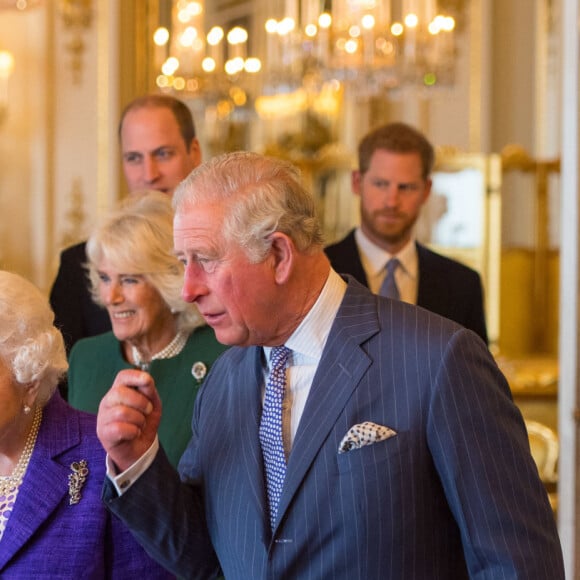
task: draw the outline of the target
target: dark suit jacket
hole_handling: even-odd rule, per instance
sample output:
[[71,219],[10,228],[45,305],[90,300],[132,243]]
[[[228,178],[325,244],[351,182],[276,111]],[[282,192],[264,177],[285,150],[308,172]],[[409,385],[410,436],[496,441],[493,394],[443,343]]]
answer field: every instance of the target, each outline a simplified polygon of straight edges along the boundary
[[[215,563],[206,539],[210,538],[227,580],[291,579],[440,580],[518,578],[559,580],[564,578],[562,556],[553,513],[530,452],[525,426],[504,379],[485,345],[474,333],[421,308],[376,296],[351,279],[323,352],[293,444],[274,531],[270,532],[258,431],[261,412],[262,363],[260,347],[231,348],[217,361],[198,395],[193,422],[193,438],[180,463],[183,484],[160,451],[152,465],[120,499],[109,482],[103,493],[108,506],[126,521],[152,554],[182,576],[202,578]],[[396,430],[396,437],[339,455],[338,446],[350,427],[369,420]]]
[[[73,410],[56,394],[44,409],[42,422],[32,457],[0,544],[0,577],[4,579],[32,579],[40,578],[97,580],[110,579],[126,580],[135,578],[150,579],[166,579],[174,577],[151,559],[137,543],[126,528],[104,508],[101,499],[102,482],[105,475],[105,453],[96,435],[96,416]],[[69,504],[69,476],[72,472],[71,463],[86,459],[89,473],[81,490],[79,503]]]
[[[417,305],[450,319],[473,331],[480,336],[487,344],[488,340],[485,320],[482,285],[479,274],[465,265],[436,253],[417,243],[419,278]],[[325,251],[331,262],[333,268],[338,272],[352,275],[362,284],[369,287],[356,242],[353,229],[343,240],[327,247]]]
[[86,241],[65,249],[61,254],[59,269],[50,293],[50,304],[55,313],[55,324],[62,332],[68,353],[77,340],[85,337],[92,336],[111,330],[111,323],[107,311],[94,303],[90,295],[87,271],[84,266],[87,260],[86,251]]

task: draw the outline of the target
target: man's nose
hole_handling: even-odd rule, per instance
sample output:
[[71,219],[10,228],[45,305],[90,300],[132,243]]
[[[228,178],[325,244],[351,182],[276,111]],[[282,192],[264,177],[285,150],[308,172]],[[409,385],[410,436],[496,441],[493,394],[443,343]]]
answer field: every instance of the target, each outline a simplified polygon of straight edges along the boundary
[[144,179],[146,183],[154,183],[158,178],[160,174],[157,161],[152,157],[146,156],[143,163]]
[[194,303],[202,296],[208,294],[208,288],[205,279],[206,275],[202,268],[197,264],[191,263],[186,266],[184,274],[184,281],[182,291],[182,298],[189,303]]
[[395,206],[398,204],[400,197],[400,192],[397,184],[391,184],[386,188],[385,195],[385,203],[390,207]]

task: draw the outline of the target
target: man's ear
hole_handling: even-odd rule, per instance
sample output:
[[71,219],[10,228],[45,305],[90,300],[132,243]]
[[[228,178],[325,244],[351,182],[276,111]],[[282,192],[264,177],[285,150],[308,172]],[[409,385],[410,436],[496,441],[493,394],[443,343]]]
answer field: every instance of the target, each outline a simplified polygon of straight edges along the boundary
[[426,203],[431,193],[432,187],[432,180],[433,179],[429,178],[425,181],[425,188],[424,188],[422,204]]
[[275,280],[279,284],[283,284],[289,279],[292,269],[294,258],[295,247],[293,242],[289,236],[280,232],[274,232],[270,237],[272,241],[271,252],[273,260],[273,264]]
[[361,188],[360,186],[362,178],[362,173],[358,170],[353,170],[351,174],[351,187],[352,191],[355,195],[360,196],[360,192]]
[[198,139],[194,137],[191,142],[189,148],[189,154],[194,168],[200,165],[202,161],[202,156],[201,147]]

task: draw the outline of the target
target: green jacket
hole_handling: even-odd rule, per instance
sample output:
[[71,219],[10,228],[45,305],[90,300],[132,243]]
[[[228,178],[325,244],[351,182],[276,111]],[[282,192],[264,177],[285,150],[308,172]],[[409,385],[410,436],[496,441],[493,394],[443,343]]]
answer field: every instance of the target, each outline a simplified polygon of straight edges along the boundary
[[[163,410],[159,433],[159,439],[172,464],[176,466],[191,437],[191,422],[196,395],[203,380],[215,360],[228,347],[218,342],[211,327],[203,326],[195,330],[190,336],[182,352],[174,358],[151,361],[149,371],[154,380],[162,402]],[[79,340],[71,351],[69,359],[68,386],[68,400],[73,407],[93,413],[97,412],[101,400],[112,385],[119,370],[133,368],[123,357],[120,344],[111,331],[100,335]],[[197,379],[191,373],[195,364]],[[208,369],[203,376],[203,364]]]

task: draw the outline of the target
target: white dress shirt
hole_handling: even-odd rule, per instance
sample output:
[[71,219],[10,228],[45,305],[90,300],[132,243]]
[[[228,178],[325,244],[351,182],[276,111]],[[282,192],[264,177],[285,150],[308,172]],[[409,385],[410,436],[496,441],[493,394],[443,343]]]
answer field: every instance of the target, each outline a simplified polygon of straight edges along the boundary
[[361,258],[362,265],[366,275],[370,290],[377,295],[386,275],[385,265],[391,258],[396,257],[401,265],[395,270],[395,279],[399,292],[402,301],[412,304],[417,304],[419,273],[417,252],[415,242],[413,238],[395,255],[390,254],[375,244],[363,232],[359,226],[355,231],[355,238]]
[[[346,291],[346,282],[332,269],[322,291],[314,305],[284,345],[292,351],[288,362],[286,380],[286,389],[283,407],[283,425],[285,450],[287,457],[292,446],[306,402],[325,344],[330,332],[331,327]],[[265,361],[269,360],[271,347],[264,347]],[[264,372],[264,387],[269,374],[268,361]]]

